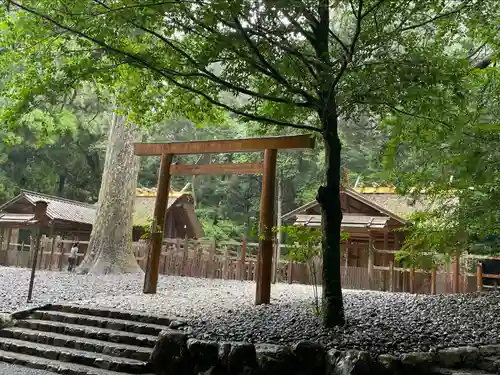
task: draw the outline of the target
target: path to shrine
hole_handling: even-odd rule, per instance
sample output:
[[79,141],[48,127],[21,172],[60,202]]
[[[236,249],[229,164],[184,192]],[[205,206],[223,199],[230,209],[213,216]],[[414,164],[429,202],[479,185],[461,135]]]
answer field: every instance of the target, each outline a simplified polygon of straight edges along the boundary
[[[321,328],[320,320],[314,313],[312,307],[313,290],[311,286],[282,284],[272,285],[272,305],[254,306],[255,283],[249,282],[200,279],[169,276],[160,276],[157,295],[146,295],[142,293],[143,275],[99,276],[37,271],[34,293],[34,305],[52,302],[70,302],[105,307],[121,308],[187,318],[194,336],[205,339],[276,343],[284,344],[309,339],[321,342],[328,347],[361,349],[374,353],[397,353],[434,350],[445,347],[492,344],[500,344],[500,321],[497,317],[500,304],[500,294],[432,296],[344,290],[344,300],[348,324],[344,327],[327,331]],[[9,312],[30,306],[25,303],[29,278],[29,269],[0,267],[0,311]]]

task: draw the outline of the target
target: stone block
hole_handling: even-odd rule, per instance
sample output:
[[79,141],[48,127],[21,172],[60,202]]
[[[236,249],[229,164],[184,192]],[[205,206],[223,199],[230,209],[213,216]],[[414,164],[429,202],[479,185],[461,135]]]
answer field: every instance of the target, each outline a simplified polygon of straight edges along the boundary
[[187,346],[188,336],[182,332],[173,330],[165,330],[160,332],[157,342],[151,354],[150,359],[153,368],[158,375],[177,374],[181,375],[190,373],[190,369],[192,365],[189,360],[189,352]]
[[192,362],[193,366],[193,370],[195,374],[203,373],[214,367],[218,365],[219,357],[219,346],[215,342],[193,339],[189,339],[187,342],[187,347],[189,351],[189,356]]
[[447,368],[474,368],[479,358],[479,349],[475,347],[457,347],[455,348],[449,348],[438,351],[437,356],[437,363],[441,366]]
[[323,345],[314,342],[308,341],[301,341],[292,346],[292,351],[295,357],[297,364],[297,374],[321,374],[325,372],[325,360],[326,350]]
[[295,357],[290,348],[285,346],[268,344],[256,344],[255,347],[259,375],[292,374],[296,368]]
[[253,344],[245,343],[235,342],[230,344],[230,348],[229,355],[227,359],[227,370],[229,375],[236,375],[251,374],[256,371],[257,365],[257,360],[255,347]]
[[340,354],[337,361],[333,367],[333,374],[338,375],[367,375],[377,373],[379,373],[374,371],[374,364],[370,356],[367,352],[354,350],[349,350]]

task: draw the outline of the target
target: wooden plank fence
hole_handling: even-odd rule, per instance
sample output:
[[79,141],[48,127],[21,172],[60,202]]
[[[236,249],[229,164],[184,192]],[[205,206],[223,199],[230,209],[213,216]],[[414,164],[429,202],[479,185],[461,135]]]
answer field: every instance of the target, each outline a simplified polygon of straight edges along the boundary
[[[164,239],[159,268],[161,274],[195,277],[242,280],[255,280],[256,275],[258,243],[245,242],[177,239]],[[391,261],[388,266],[354,267],[341,267],[342,286],[346,289],[357,289],[428,294],[445,294],[463,292],[480,291],[489,286],[483,285],[483,276],[500,280],[500,275],[483,275],[479,260],[486,257],[469,255],[462,257],[478,264],[473,273],[463,269],[428,271],[395,267]],[[63,271],[67,268],[68,257],[73,240],[57,237],[49,238],[42,235],[41,246],[41,254],[38,258],[37,269]],[[309,265],[291,262],[281,257],[277,265],[276,282],[311,284],[315,281],[321,285],[321,259],[315,259]],[[32,247],[29,243],[11,243],[0,248],[0,265],[18,267],[31,267],[31,260],[33,256]],[[141,268],[145,269],[148,251],[148,243],[144,240],[133,243],[134,254]],[[79,241],[78,264],[83,258],[87,250],[88,241]],[[394,254],[396,250],[378,250],[373,251],[385,254]],[[354,247],[350,244],[344,247]]]

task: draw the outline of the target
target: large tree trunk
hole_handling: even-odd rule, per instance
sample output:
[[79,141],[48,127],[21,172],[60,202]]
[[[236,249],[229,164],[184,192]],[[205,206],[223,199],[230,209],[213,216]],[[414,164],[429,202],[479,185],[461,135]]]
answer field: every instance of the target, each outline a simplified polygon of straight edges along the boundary
[[139,163],[138,159],[134,154],[133,144],[136,140],[137,134],[132,125],[127,124],[126,118],[113,114],[110,128],[105,161],[95,221],[93,226],[88,250],[85,258],[78,270],[82,273],[104,274],[117,273],[131,273],[142,272],[134,256],[132,246],[132,214],[136,191]]
[[325,147],[326,185],[319,188],[317,198],[321,206],[322,216],[322,235],[323,267],[322,271],[323,301],[322,310],[324,326],[331,327],[345,324],[341,284],[341,275],[340,268],[341,264],[340,251],[341,226],[342,216],[340,197],[341,144],[338,134],[336,110],[329,110],[322,117],[324,131],[323,135]]

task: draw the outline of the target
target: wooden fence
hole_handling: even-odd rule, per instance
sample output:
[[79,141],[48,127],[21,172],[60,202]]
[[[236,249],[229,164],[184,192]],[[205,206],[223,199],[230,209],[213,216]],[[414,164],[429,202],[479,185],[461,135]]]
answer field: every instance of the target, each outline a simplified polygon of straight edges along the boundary
[[[161,274],[196,277],[241,280],[255,280],[257,263],[258,243],[234,242],[219,242],[202,240],[164,239],[159,268]],[[481,291],[486,287],[483,283],[483,276],[500,280],[500,275],[483,275],[481,265],[477,266],[473,274],[464,268],[457,268],[460,262],[454,262],[451,270],[427,271],[395,267],[390,261],[389,266],[353,267],[341,267],[342,286],[346,289],[357,289],[428,294],[444,294],[464,292]],[[310,284],[316,282],[321,285],[321,259],[316,259],[308,264],[297,263],[288,261],[281,256],[276,268],[275,281],[280,282]],[[63,271],[67,268],[69,252],[73,241],[56,237],[52,238],[42,237],[41,248],[37,266],[38,269]],[[0,249],[0,265],[20,267],[30,267],[33,254],[31,244],[23,244],[11,243]],[[145,269],[149,247],[146,241],[133,242],[134,253],[141,268]],[[89,242],[79,241],[78,264],[84,258]],[[395,253],[395,250],[374,250],[374,252]],[[476,257],[468,255],[464,258],[477,263]]]

